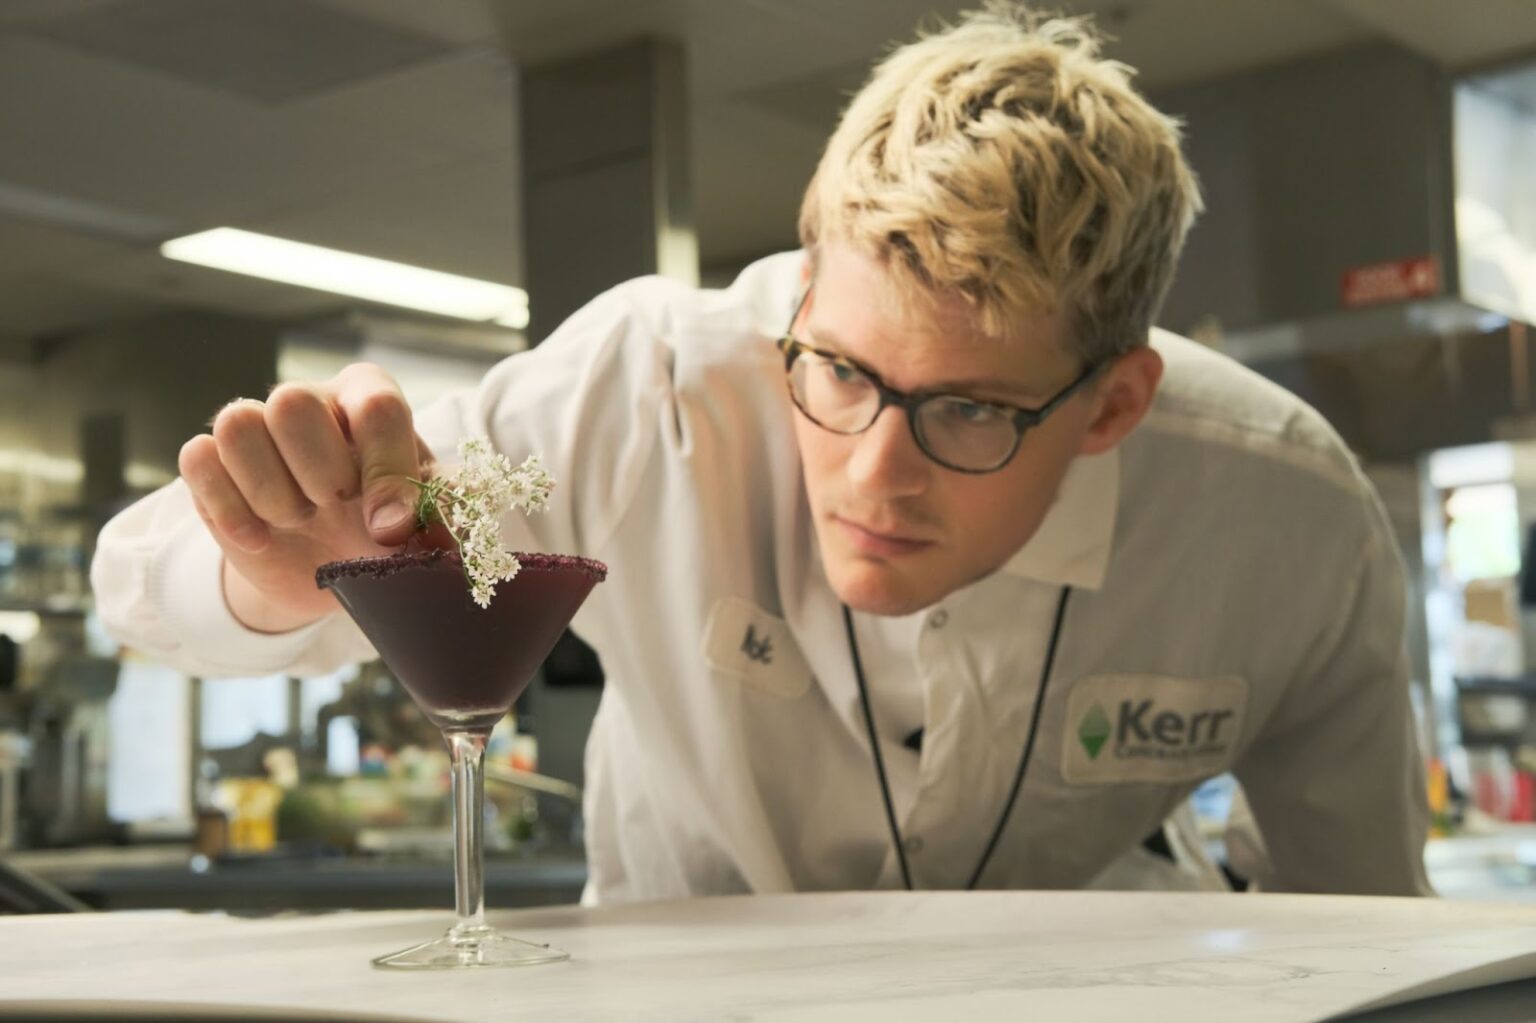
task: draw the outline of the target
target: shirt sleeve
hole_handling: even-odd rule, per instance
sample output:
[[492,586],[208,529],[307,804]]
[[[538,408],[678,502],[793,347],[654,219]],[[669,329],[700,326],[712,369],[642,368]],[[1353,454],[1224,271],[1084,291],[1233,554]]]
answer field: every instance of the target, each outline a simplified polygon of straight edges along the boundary
[[499,362],[476,389],[454,393],[421,411],[417,418],[418,430],[441,462],[454,462],[458,440],[470,436],[486,437],[514,463],[536,454],[556,480],[547,511],[533,514],[509,513],[502,520],[502,536],[508,548],[601,557],[662,444],[677,447],[679,428],[674,384],[675,356],[656,320],[675,283],[648,277],[619,286],[580,309],[535,349]]
[[[505,543],[515,549],[597,555],[637,487],[657,435],[669,419],[671,357],[635,314],[628,284],[596,300],[565,323],[539,349],[503,360],[477,387],[449,395],[417,413],[417,431],[439,459],[452,460],[461,437],[484,436],[516,463],[528,454],[540,454],[558,482],[549,511],[531,517],[512,511],[503,521]],[[222,554],[197,515],[185,483],[178,480],[131,505],[108,523],[99,537],[91,572],[97,611],[108,632],[120,642],[192,675],[212,678],[284,672],[302,677],[377,656],[356,626],[342,612],[284,635],[247,630],[229,611],[222,589]]]
[[1379,502],[1368,491],[1368,536],[1357,564],[1345,570],[1342,603],[1261,734],[1234,772],[1243,786],[1269,855],[1269,888],[1289,892],[1412,895],[1433,893],[1425,874],[1423,852],[1429,821],[1423,766],[1417,741],[1404,636],[1407,600],[1403,566]]
[[301,676],[325,673],[347,662],[373,659],[372,647],[346,616],[338,614],[290,633],[268,634],[248,630],[230,613],[222,591],[222,553],[197,515],[186,485],[179,479],[130,506],[107,523],[99,537],[91,571],[97,613],[108,632],[121,643],[191,675],[206,678],[251,676],[284,672]]

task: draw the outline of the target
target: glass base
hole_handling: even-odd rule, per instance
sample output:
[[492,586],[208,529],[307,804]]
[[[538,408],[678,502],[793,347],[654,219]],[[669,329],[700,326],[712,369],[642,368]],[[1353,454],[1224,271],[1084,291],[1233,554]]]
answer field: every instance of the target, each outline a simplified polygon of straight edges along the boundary
[[569,960],[569,953],[504,935],[489,926],[450,929],[443,937],[371,960],[375,967],[399,969],[448,969],[520,966]]

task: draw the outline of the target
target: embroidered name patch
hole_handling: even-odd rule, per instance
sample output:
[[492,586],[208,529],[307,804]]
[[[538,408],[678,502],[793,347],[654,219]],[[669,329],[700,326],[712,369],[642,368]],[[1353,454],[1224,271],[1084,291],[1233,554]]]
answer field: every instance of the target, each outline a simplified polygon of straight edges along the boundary
[[716,670],[738,677],[750,685],[781,697],[794,698],[804,695],[813,680],[810,669],[784,621],[739,598],[727,597],[715,602],[706,626],[703,652],[707,663]]
[[1063,779],[1075,785],[1136,782],[1165,783],[1192,781],[1220,773],[1229,767],[1241,733],[1248,694],[1247,680],[1234,676],[1197,679],[1147,675],[1103,675],[1080,679],[1069,694],[1061,767]]

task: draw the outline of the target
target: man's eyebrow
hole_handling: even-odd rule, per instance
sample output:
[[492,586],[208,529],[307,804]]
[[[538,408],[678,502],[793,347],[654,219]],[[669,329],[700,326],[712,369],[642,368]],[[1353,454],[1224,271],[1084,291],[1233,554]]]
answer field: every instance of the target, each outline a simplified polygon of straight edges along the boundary
[[[968,397],[981,391],[1003,396],[1003,400],[1013,401],[1024,405],[1041,399],[1041,395],[1018,385],[985,378],[959,378],[944,380],[921,389],[921,394],[942,394]],[[879,373],[861,361],[847,354],[847,349],[830,329],[813,325],[808,318],[806,325],[806,331],[814,345],[843,359],[863,371],[883,380]],[[979,401],[986,401],[991,399],[975,398]]]

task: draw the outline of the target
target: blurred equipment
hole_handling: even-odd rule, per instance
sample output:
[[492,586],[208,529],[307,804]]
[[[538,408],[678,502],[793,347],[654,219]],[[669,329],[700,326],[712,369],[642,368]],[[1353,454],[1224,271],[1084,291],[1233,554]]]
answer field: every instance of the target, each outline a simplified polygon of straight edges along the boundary
[[19,653],[17,644],[8,634],[0,633],[0,850],[15,848],[18,843],[18,825],[20,789],[20,773],[27,763],[30,752],[30,743],[17,727],[19,719],[15,706],[15,692],[19,675]]
[[36,666],[38,685],[28,693],[31,764],[25,788],[27,805],[39,844],[64,845],[109,839],[113,830],[107,814],[108,701],[116,687],[119,665],[115,660],[90,653],[86,648],[83,617],[71,614],[43,616],[43,632],[28,646],[45,652],[43,661]]
[[90,907],[54,885],[7,863],[0,858],[0,914],[22,914],[76,912],[88,911]]
[[31,747],[27,737],[12,729],[0,729],[0,851],[16,848],[19,843],[19,823],[20,817],[21,773],[28,765]]

